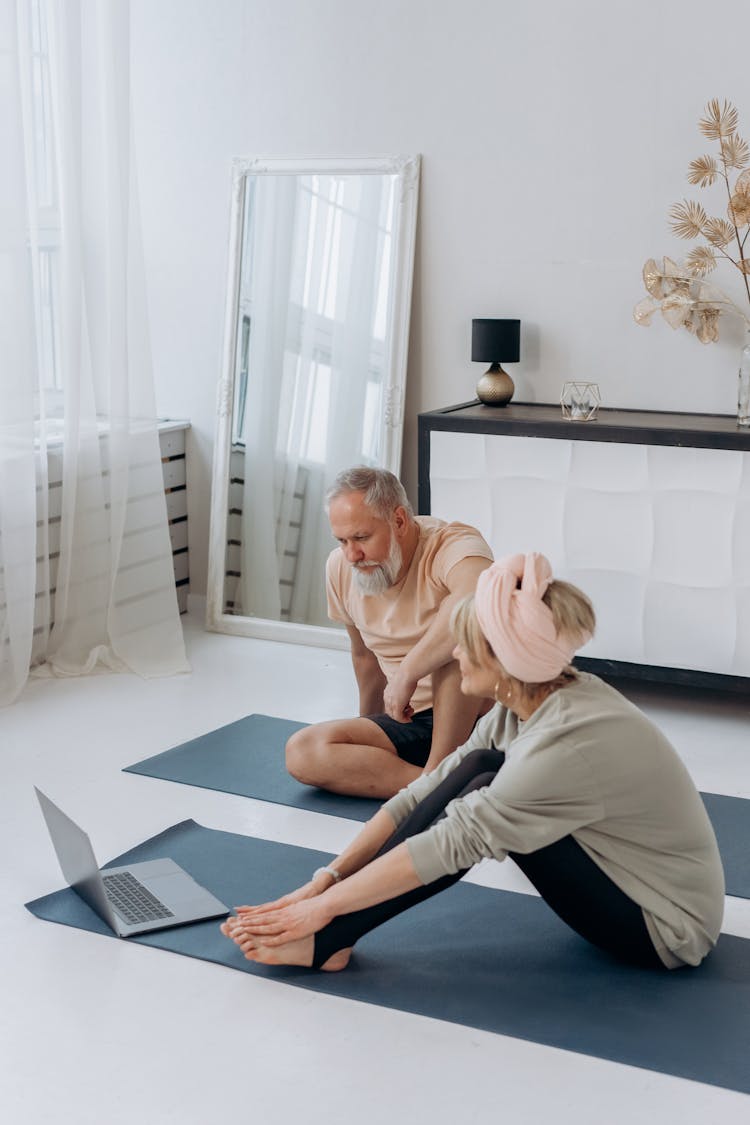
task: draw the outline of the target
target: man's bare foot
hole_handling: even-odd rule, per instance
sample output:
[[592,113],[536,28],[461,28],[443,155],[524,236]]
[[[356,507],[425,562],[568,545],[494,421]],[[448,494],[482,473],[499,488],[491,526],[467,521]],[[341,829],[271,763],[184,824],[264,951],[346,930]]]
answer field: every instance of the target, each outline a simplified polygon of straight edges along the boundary
[[[249,935],[236,942],[247,959],[264,964],[312,967],[314,951],[314,937],[310,936],[296,941],[289,942],[279,946],[269,946],[264,944],[260,938]],[[341,971],[348,965],[352,951],[351,947],[334,953],[320,968],[324,971]]]

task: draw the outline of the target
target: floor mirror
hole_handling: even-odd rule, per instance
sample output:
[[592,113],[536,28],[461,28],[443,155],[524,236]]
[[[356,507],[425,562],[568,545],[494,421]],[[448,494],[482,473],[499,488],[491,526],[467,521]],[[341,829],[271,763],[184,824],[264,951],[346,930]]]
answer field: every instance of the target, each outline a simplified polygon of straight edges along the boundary
[[215,631],[332,647],[348,647],[347,634],[327,621],[324,562],[334,546],[325,510],[325,494],[338,472],[356,464],[378,465],[399,473],[420,165],[418,155],[359,158],[259,158],[235,160],[233,167],[225,338],[218,391],[207,596],[207,627]]

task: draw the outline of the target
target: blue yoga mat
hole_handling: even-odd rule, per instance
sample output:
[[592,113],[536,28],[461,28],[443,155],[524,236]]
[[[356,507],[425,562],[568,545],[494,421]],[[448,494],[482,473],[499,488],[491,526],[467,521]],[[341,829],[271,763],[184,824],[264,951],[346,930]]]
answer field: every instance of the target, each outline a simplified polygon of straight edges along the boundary
[[[348,969],[332,974],[297,968],[273,969],[251,963],[220,932],[216,921],[204,922],[126,940],[190,956],[318,992],[418,1014],[744,1092],[750,1093],[750,941],[723,934],[716,949],[698,969],[651,971],[626,967],[576,937],[539,898],[460,883],[370,933],[358,944]],[[188,819],[112,861],[116,865],[169,855],[216,895],[229,904],[265,902],[307,881],[311,871],[331,857],[323,853],[205,828]],[[72,890],[65,889],[26,904],[37,917],[112,936],[108,928]]]
[[[290,735],[307,724],[258,714],[253,714],[126,768],[129,772],[221,791],[364,822],[376,812],[382,802],[338,795],[301,785],[288,775],[284,765],[284,746]],[[703,792],[703,799],[716,834],[724,866],[728,894],[750,899],[750,800]]]
[[284,746],[289,737],[308,724],[259,714],[252,714],[138,763],[126,767],[126,771],[221,791],[364,822],[374,815],[383,802],[375,800],[342,796],[300,784],[287,773],[284,762]]

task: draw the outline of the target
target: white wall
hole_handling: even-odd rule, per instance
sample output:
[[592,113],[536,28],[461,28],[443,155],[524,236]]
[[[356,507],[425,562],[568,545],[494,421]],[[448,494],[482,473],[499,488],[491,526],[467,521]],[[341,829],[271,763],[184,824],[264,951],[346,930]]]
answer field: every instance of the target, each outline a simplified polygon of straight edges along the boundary
[[[131,0],[135,123],[159,412],[193,421],[189,453],[191,584],[197,594],[205,590],[214,407],[222,340],[231,157],[241,155],[422,153],[423,163],[408,382],[403,478],[413,496],[416,482],[416,413],[472,398],[481,367],[470,362],[470,321],[476,316],[516,316],[522,319],[522,357],[512,370],[519,400],[556,401],[564,379],[597,380],[604,405],[733,413],[741,326],[725,321],[720,344],[707,346],[659,321],[647,330],[634,325],[631,308],[644,293],[639,272],[647,256],[682,255],[692,245],[673,238],[666,217],[670,205],[684,196],[700,198],[712,213],[724,213],[719,189],[693,189],[685,179],[687,163],[711,148],[696,128],[706,102],[713,97],[735,101],[745,136],[750,136],[750,86],[747,81],[748,0],[568,0],[157,0]],[[742,300],[739,281],[726,269],[726,285]]]

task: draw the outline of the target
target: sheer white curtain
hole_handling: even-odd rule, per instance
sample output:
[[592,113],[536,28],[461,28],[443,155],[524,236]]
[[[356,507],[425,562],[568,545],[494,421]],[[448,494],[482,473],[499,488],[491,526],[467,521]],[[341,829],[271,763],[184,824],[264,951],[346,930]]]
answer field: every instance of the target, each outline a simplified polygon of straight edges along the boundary
[[[382,464],[382,451],[373,439],[382,418],[387,316],[378,317],[380,293],[386,286],[391,224],[393,177],[385,175],[321,179],[310,227],[314,231],[318,268],[309,269],[302,298],[303,318],[302,346],[297,360],[294,381],[289,380],[289,390],[298,406],[300,436],[314,466],[310,475],[299,537],[299,560],[292,596],[291,619],[329,625],[325,589],[325,561],[333,545],[327,520],[320,518],[325,493],[339,471],[357,464]],[[314,338],[323,318],[330,335],[326,350]]]
[[387,271],[393,187],[392,176],[306,176],[257,176],[248,221],[243,288],[252,315],[243,437],[247,445],[242,539],[241,612],[272,619],[283,617],[310,624],[328,624],[324,577],[325,560],[333,544],[322,512],[325,492],[339,470],[358,463],[380,463],[381,452],[371,439],[382,414],[382,385],[387,317],[378,300]]
[[35,592],[36,487],[33,416],[33,394],[35,387],[31,375],[36,365],[31,266],[26,225],[27,196],[24,171],[24,144],[14,4],[3,1],[0,11],[0,140],[3,172],[0,176],[0,703],[7,703],[18,693],[28,674],[31,653]]
[[[31,660],[58,674],[81,674],[102,666],[154,676],[188,670],[175,592],[155,414],[129,105],[129,10],[127,0],[1,0],[2,99],[0,241],[0,576],[0,702],[9,703],[23,687]],[[53,516],[48,517],[47,467],[61,460],[61,481]]]

